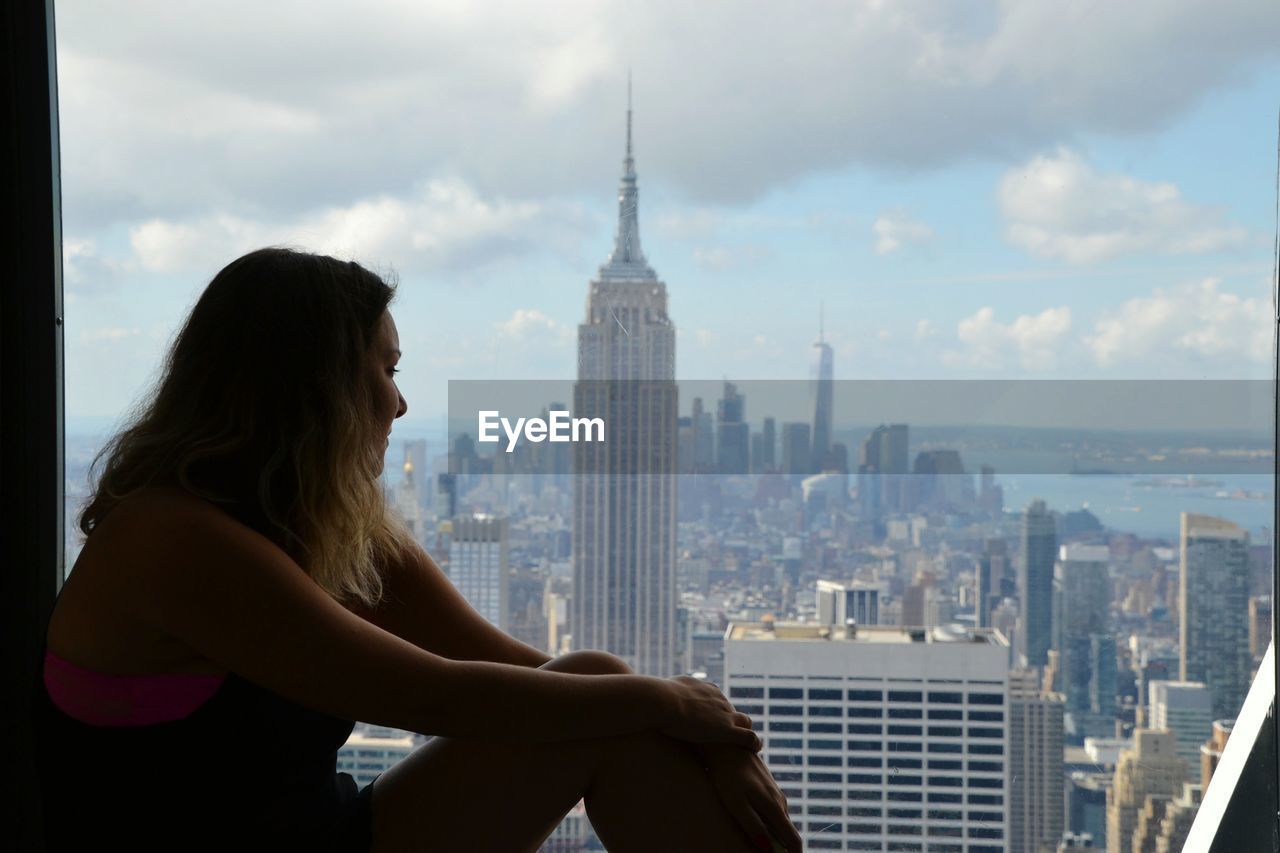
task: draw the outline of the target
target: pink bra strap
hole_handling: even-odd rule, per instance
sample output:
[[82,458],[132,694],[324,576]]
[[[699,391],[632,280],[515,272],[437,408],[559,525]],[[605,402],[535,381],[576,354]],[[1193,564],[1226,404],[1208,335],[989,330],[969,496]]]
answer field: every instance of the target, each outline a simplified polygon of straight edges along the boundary
[[101,673],[70,663],[47,650],[43,670],[44,683],[51,699],[64,713],[85,723],[101,726],[141,726],[181,719],[190,715],[216,693],[227,676],[179,673],[122,676]]

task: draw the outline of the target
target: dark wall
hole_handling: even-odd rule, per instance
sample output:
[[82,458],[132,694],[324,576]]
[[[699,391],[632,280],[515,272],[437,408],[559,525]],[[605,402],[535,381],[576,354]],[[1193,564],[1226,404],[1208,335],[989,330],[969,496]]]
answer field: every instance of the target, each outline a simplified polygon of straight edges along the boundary
[[5,683],[0,720],[4,743],[0,750],[0,797],[5,813],[0,847],[17,850],[40,850],[40,805],[35,794],[35,760],[28,712],[43,650],[44,629],[59,585],[63,557],[62,310],[60,204],[52,0],[15,0],[0,5],[0,99],[0,149],[4,172],[0,184],[3,218],[0,222],[0,574],[0,620]]

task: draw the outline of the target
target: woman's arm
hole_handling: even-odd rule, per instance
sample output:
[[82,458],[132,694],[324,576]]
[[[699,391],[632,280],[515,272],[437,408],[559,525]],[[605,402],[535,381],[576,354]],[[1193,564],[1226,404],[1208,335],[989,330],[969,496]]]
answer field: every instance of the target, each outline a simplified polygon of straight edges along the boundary
[[550,656],[518,640],[494,626],[480,615],[458,591],[431,557],[416,543],[412,551],[386,567],[384,600],[375,610],[359,606],[349,608],[374,624],[434,654],[453,660],[487,661],[533,667],[538,667],[550,660]]
[[174,639],[212,661],[291,700],[325,713],[428,734],[526,742],[540,742],[613,735],[658,728],[682,739],[741,741],[754,737],[715,688],[673,680],[627,675],[576,675],[487,662],[449,661],[383,630],[337,604],[273,543],[195,498],[138,500],[115,510],[116,519],[95,534],[109,538],[101,544],[131,558],[112,567],[132,593],[125,597],[129,617]]

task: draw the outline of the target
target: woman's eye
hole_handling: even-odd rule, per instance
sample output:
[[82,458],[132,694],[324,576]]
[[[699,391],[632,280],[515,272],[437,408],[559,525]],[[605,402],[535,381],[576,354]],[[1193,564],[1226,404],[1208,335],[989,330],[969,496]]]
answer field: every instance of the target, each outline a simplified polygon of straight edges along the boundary
[[389,369],[389,373],[394,376],[394,375],[399,373],[401,371],[397,368],[394,368],[394,367]]

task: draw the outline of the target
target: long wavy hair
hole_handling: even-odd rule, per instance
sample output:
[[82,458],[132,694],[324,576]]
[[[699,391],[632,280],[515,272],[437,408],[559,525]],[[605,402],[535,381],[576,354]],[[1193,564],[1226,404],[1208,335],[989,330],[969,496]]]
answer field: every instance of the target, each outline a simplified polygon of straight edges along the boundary
[[90,470],[91,492],[77,522],[86,539],[120,499],[149,485],[176,485],[212,502],[275,542],[336,600],[374,606],[382,597],[381,565],[402,555],[413,543],[412,533],[389,507],[377,473],[383,446],[366,361],[382,316],[394,297],[394,286],[358,264],[284,248],[264,248],[233,261],[212,278],[168,351],[157,387],[131,410],[124,427],[96,455]]

